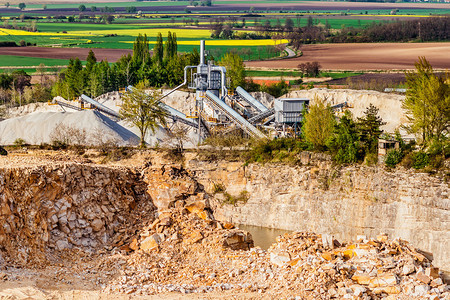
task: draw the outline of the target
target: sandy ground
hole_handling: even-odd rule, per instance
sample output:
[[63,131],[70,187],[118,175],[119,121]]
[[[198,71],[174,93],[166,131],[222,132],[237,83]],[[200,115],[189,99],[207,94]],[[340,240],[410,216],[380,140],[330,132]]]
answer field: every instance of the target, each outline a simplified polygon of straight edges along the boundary
[[12,299],[16,300],[23,299],[62,299],[66,300],[79,299],[89,300],[110,299],[124,300],[133,299],[150,299],[148,300],[169,299],[177,300],[186,299],[271,299],[267,296],[261,295],[257,293],[243,292],[211,292],[205,295],[197,294],[163,293],[155,295],[147,295],[143,296],[135,295],[130,296],[122,293],[106,293],[96,289],[91,289],[87,287],[82,287],[87,283],[84,281],[79,283],[76,287],[72,285],[54,284],[51,278],[42,278],[43,272],[39,272],[40,279],[33,279],[32,276],[21,276],[20,279],[13,281],[0,282],[0,299]]
[[425,56],[430,62],[435,69],[446,69],[450,68],[450,43],[375,43],[371,44],[367,43],[357,44],[324,44],[306,45],[302,46],[303,56],[290,59],[266,61],[256,61],[246,62],[246,67],[283,68],[296,68],[298,64],[305,62],[318,61],[324,70],[397,70],[412,69],[419,56]]

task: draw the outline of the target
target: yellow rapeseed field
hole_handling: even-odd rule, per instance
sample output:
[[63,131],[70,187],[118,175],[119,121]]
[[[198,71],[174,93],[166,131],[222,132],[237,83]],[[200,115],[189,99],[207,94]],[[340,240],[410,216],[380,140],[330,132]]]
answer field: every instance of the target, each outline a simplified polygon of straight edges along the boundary
[[184,29],[162,28],[150,28],[148,29],[131,29],[109,30],[102,30],[78,31],[69,31],[68,33],[73,35],[86,36],[94,36],[99,35],[114,34],[128,36],[138,36],[138,34],[146,34],[150,37],[156,37],[159,32],[161,32],[162,36],[166,37],[169,31],[176,34],[178,38],[209,38],[211,33],[210,30],[198,29]]
[[28,35],[43,35],[47,36],[51,35],[55,35],[57,33],[41,32],[30,32],[22,30],[0,28],[0,35],[13,35],[17,36]]

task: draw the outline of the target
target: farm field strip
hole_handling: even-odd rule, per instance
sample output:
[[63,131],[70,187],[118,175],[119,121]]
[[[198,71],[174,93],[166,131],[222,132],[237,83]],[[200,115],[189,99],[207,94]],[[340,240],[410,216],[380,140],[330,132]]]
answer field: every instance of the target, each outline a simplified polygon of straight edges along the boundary
[[[185,6],[189,5],[189,1],[152,1],[146,2],[142,1],[142,2],[131,1],[129,2],[115,2],[83,3],[89,11],[90,6],[96,6],[97,8],[106,7],[104,6],[115,8],[120,7],[137,6],[142,7],[175,6]],[[54,4],[50,3],[45,5],[47,5],[47,9],[59,9],[74,8],[78,9],[80,3],[66,3]],[[38,9],[42,9],[42,4],[27,4],[28,8]]]
[[[205,40],[205,44],[208,46],[259,46],[276,45],[288,43],[287,39],[274,40],[272,39],[261,39],[257,40]],[[192,45],[199,46],[199,40],[190,41],[186,41],[182,40],[177,42],[178,45]],[[134,43],[134,41],[124,41],[121,43]],[[149,41],[149,44],[155,44],[157,41]]]
[[68,64],[68,59],[41,58],[39,57],[20,56],[10,55],[0,55],[0,67],[6,68],[6,67],[10,68],[21,67],[36,67],[42,63],[46,66],[63,66]]
[[450,69],[450,59],[448,55],[450,52],[450,42],[431,42],[429,43],[379,43],[337,44],[316,44],[302,45],[303,56],[276,61],[255,61],[245,62],[246,67],[273,68],[294,68],[301,63],[311,61],[318,61],[321,65],[323,70],[341,70],[358,71],[381,70],[407,70],[414,69],[414,64],[419,56],[425,56],[436,69]]

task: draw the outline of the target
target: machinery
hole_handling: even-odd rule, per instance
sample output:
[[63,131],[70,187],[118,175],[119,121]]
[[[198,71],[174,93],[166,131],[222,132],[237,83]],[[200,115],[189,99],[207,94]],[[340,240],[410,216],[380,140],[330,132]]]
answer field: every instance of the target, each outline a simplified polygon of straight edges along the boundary
[[[195,119],[198,124],[197,128],[200,128],[199,133],[199,141],[202,134],[202,128],[209,130],[212,126],[233,124],[251,136],[257,138],[266,138],[268,137],[245,118],[251,116],[248,114],[243,116],[230,106],[225,101],[228,96],[228,90],[226,86],[226,68],[224,67],[215,65],[213,61],[205,61],[206,56],[205,49],[205,42],[202,40],[200,44],[200,63],[196,66],[186,66],[184,72],[184,82],[163,96],[160,100],[187,84],[187,88],[195,90],[196,96],[196,109],[193,115],[185,117],[188,119]],[[247,103],[251,103],[255,108],[266,111],[269,110],[247,93],[241,87],[240,91]],[[245,107],[241,106],[243,108],[242,112],[245,112]]]
[[[309,103],[309,99],[294,99],[284,98],[275,100],[274,108],[269,108],[253,97],[241,87],[237,87],[234,92],[228,90],[226,85],[227,80],[225,67],[215,65],[213,61],[208,61],[204,43],[203,39],[200,43],[200,61],[198,66],[186,66],[184,70],[184,82],[168,92],[159,99],[160,101],[177,90],[184,86],[195,91],[196,99],[195,111],[188,115],[163,103],[164,108],[169,112],[169,117],[175,122],[180,122],[195,129],[198,134],[198,141],[210,134],[211,130],[216,130],[225,133],[238,129],[242,130],[250,136],[257,139],[269,138],[262,129],[286,133],[294,129],[297,133],[297,125],[300,125],[303,119],[303,112]],[[55,104],[73,109],[80,110],[89,107],[100,111],[115,119],[120,119],[119,114],[109,108],[85,95],[81,95],[80,100],[81,107],[67,101],[55,100]],[[130,85],[127,89],[133,89]]]
[[200,61],[198,66],[186,66],[184,70],[184,82],[161,97],[161,100],[185,85],[191,90],[195,90],[196,98],[196,109],[192,114],[186,115],[166,105],[166,109],[170,112],[174,121],[180,121],[197,129],[200,142],[202,136],[208,135],[212,129],[224,128],[225,133],[238,128],[254,138],[269,138],[260,128],[270,129],[285,132],[286,128],[294,128],[297,132],[297,125],[301,124],[303,117],[303,112],[309,103],[309,99],[277,99],[273,108],[268,108],[252,96],[241,87],[237,87],[235,92],[228,91],[226,84],[227,80],[225,67],[215,65],[213,61],[207,61],[207,54],[205,50],[205,41],[201,40],[200,45]]

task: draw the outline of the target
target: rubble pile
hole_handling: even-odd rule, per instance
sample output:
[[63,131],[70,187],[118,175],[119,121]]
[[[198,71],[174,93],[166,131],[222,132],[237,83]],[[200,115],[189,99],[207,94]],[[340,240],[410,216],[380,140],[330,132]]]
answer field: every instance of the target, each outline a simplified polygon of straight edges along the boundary
[[[158,213],[159,217],[151,224],[145,227],[134,236],[125,237],[126,243],[119,247],[120,251],[116,254],[103,259],[99,266],[99,272],[110,272],[118,265],[117,261],[126,261],[115,280],[103,288],[108,292],[151,294],[176,291],[185,293],[213,291],[219,278],[227,279],[229,275],[227,267],[228,263],[228,256],[233,257],[238,253],[244,253],[253,248],[254,244],[250,233],[238,229],[229,223],[223,223],[215,220],[204,201],[196,201]],[[179,202],[175,205],[180,206]]]
[[31,265],[45,263],[60,250],[79,249],[86,251],[93,251],[110,243],[128,230],[132,230],[139,221],[136,217],[145,212],[148,220],[154,217],[155,208],[145,191],[147,186],[139,180],[139,175],[126,169],[110,168],[68,163],[70,164],[40,166],[31,168],[8,168],[0,169],[0,252],[13,265]]
[[341,244],[330,236],[299,232],[278,237],[276,242],[266,251],[252,245],[251,235],[236,228],[230,223],[222,223],[214,220],[206,201],[195,201],[184,205],[174,203],[178,207],[162,212],[156,220],[122,246],[120,254],[106,258],[101,265],[100,273],[109,271],[111,266],[122,265],[114,280],[103,286],[104,292],[143,295],[165,292],[199,293],[231,291],[263,293],[272,297],[302,297],[302,299],[382,299],[446,299],[450,294],[450,287],[445,284],[438,269],[433,267],[428,257],[402,240],[388,240],[387,235],[381,235],[375,240],[367,240],[362,237],[356,244]]
[[328,235],[319,235],[304,233],[296,233],[286,236],[280,236],[275,244],[268,250],[269,258],[272,264],[281,267],[283,275],[291,285],[306,291],[313,298],[344,298],[351,299],[355,297],[365,299],[373,299],[389,297],[391,299],[415,299],[445,299],[450,296],[449,286],[445,285],[438,268],[434,268],[425,253],[418,251],[407,242],[399,239],[389,240],[387,235],[380,235],[376,239],[368,240],[363,237],[356,243],[342,245]]

